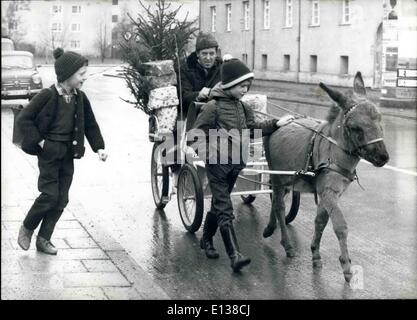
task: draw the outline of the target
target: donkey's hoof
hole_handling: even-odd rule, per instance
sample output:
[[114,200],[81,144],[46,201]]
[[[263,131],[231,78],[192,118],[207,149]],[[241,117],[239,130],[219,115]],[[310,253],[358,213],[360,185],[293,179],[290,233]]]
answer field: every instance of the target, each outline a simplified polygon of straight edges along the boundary
[[270,237],[274,232],[275,228],[271,227],[268,224],[267,228],[266,226],[263,232],[263,237],[266,238]]
[[350,283],[351,280],[353,275],[352,274],[351,272],[347,272],[349,273],[344,273],[344,277],[346,282],[349,283]]
[[313,268],[318,268],[316,269],[322,268],[323,265],[321,260],[319,259],[315,260],[313,260]]

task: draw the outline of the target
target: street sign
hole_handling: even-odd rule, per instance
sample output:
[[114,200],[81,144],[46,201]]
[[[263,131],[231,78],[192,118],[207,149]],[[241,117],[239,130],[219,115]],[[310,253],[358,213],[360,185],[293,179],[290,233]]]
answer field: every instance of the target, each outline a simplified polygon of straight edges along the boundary
[[405,79],[399,78],[397,81],[397,87],[417,87],[417,79]]
[[417,69],[398,69],[397,72],[398,77],[405,78],[417,78]]
[[398,75],[397,82],[397,87],[406,87],[413,88],[417,87],[417,69],[397,69],[397,77]]

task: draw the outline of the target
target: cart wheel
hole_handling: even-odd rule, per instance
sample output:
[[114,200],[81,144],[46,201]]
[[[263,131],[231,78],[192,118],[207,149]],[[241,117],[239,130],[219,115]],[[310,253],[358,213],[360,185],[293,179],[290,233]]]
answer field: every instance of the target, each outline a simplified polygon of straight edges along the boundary
[[204,206],[204,201],[202,185],[196,170],[192,165],[186,164],[180,170],[178,181],[178,188],[177,192],[178,206],[181,218],[186,230],[192,233],[196,232],[200,227],[202,222]]
[[256,196],[252,195],[241,195],[241,197],[242,201],[246,204],[250,204],[254,202],[256,198]]
[[[289,224],[294,220],[298,213],[300,202],[300,192],[296,192],[291,190],[286,193],[284,197],[285,205],[286,208],[289,208],[285,216],[285,220],[286,224]],[[271,192],[270,196],[271,202],[272,200],[272,194]]]
[[168,195],[169,181],[169,176],[168,167],[163,165],[161,162],[161,153],[158,147],[159,143],[154,143],[152,152],[151,165],[151,180],[152,192],[155,204],[158,209],[163,209],[166,205],[167,202],[166,199]]

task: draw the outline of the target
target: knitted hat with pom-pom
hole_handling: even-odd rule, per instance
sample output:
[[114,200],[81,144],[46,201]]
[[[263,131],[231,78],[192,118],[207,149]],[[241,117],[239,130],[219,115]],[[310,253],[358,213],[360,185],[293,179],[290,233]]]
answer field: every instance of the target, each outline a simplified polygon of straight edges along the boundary
[[53,53],[55,60],[55,72],[57,76],[57,81],[62,82],[68,79],[82,67],[88,64],[88,60],[84,57],[76,52],[68,51],[64,52],[63,48],[56,48]]
[[254,75],[245,64],[238,59],[234,58],[224,61],[221,67],[221,89],[229,89],[246,80],[253,79]]

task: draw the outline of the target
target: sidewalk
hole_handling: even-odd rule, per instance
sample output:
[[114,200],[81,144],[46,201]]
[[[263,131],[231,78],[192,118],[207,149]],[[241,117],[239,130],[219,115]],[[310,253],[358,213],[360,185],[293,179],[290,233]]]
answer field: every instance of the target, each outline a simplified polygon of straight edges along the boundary
[[35,247],[36,231],[32,240],[31,248],[26,252],[17,245],[18,230],[27,211],[38,194],[36,187],[38,172],[36,158],[28,156],[11,143],[12,127],[12,113],[10,109],[1,108],[1,161],[2,167],[1,184],[2,188],[1,219],[1,299],[8,300],[24,299],[33,300],[90,299],[99,300],[152,299],[170,299],[167,295],[137,263],[133,260],[125,250],[98,225],[94,224],[82,204],[72,199],[59,222],[52,238],[52,242],[59,250],[57,256],[50,256],[37,252]]

